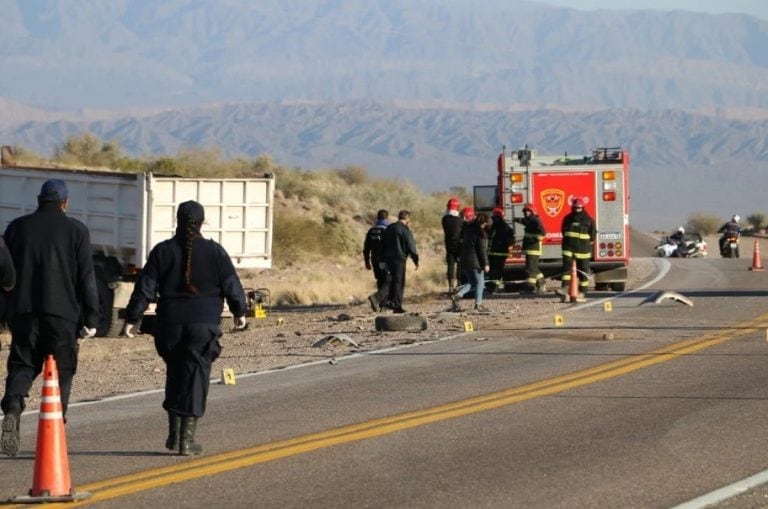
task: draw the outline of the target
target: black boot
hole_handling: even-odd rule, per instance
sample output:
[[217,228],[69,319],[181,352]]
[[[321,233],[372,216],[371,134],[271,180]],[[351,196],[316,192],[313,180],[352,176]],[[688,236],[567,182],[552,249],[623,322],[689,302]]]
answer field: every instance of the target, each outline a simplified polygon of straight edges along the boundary
[[20,419],[22,411],[18,408],[12,408],[6,413],[2,422],[2,433],[0,437],[0,449],[5,454],[9,456],[16,456],[20,448]]
[[198,419],[197,417],[185,417],[181,417],[181,422],[179,446],[179,454],[185,456],[194,456],[202,453],[202,446],[194,441],[196,426]]
[[169,411],[168,413],[168,422],[169,426],[168,435],[165,445],[166,449],[171,450],[179,450],[179,441],[181,426],[182,417]]

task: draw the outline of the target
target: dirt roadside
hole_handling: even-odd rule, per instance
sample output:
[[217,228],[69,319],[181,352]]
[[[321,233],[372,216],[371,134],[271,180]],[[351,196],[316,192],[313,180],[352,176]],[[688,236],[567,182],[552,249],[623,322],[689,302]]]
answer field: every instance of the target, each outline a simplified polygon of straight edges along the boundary
[[[515,293],[502,293],[486,297],[485,304],[491,314],[478,314],[471,312],[447,313],[450,303],[445,295],[431,295],[406,299],[407,311],[427,318],[427,330],[415,332],[375,331],[375,315],[368,305],[276,308],[269,310],[267,318],[250,318],[248,330],[240,332],[224,331],[221,341],[223,348],[221,356],[214,365],[212,377],[219,381],[223,369],[232,369],[236,375],[338,357],[352,353],[376,350],[409,343],[429,341],[464,331],[464,321],[471,321],[475,331],[525,325],[527,319],[563,310],[571,304],[562,304],[554,292],[542,297],[525,297]],[[151,335],[143,334],[132,338],[95,338],[81,341],[79,367],[73,383],[71,402],[95,400],[114,395],[164,387],[165,366],[156,353]],[[638,258],[631,263],[629,288],[635,288],[653,275],[653,259]],[[4,380],[10,336],[6,332],[1,337],[0,363]],[[41,382],[39,378],[30,392],[27,409],[38,408]],[[312,346],[333,334],[348,337],[354,344],[341,340],[329,341],[320,346]],[[549,281],[548,288],[553,289],[560,284],[556,281]]]

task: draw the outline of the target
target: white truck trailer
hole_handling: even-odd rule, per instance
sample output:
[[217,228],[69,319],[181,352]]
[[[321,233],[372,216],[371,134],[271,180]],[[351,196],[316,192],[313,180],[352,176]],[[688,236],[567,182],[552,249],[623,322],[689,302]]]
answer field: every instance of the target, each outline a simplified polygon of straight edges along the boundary
[[149,173],[30,167],[0,164],[0,235],[14,218],[33,212],[37,207],[37,195],[45,180],[56,178],[66,182],[69,192],[69,208],[66,214],[83,222],[90,232],[100,304],[100,319],[97,336],[116,336],[119,332],[126,307],[136,279],[150,251],[154,245],[173,236],[176,224],[175,212],[178,204],[188,200],[199,201],[205,208],[206,219],[202,229],[203,236],[217,241],[225,248],[237,269],[271,268],[272,233],[275,183],[273,175],[267,174],[260,178],[187,178],[160,176]]

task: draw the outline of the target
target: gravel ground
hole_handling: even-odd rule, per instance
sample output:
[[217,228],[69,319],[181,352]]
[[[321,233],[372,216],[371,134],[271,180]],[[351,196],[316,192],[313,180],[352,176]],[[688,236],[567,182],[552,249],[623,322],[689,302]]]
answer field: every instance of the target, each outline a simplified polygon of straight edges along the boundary
[[[375,315],[368,305],[277,308],[269,310],[267,318],[250,318],[248,329],[240,332],[225,331],[221,339],[223,351],[213,367],[212,378],[220,381],[222,369],[233,369],[236,375],[343,356],[350,353],[370,351],[403,344],[433,340],[464,331],[464,321],[471,321],[476,331],[513,325],[519,328],[527,319],[567,308],[554,293],[540,297],[522,297],[515,293],[504,293],[488,296],[484,304],[491,314],[477,314],[472,311],[446,313],[451,304],[446,297],[438,295],[409,299],[406,291],[406,308],[410,314],[416,314],[428,318],[427,330],[416,332],[375,331]],[[156,354],[151,335],[143,334],[132,338],[96,338],[81,341],[78,371],[74,379],[71,402],[95,400],[114,395],[162,387],[164,383],[164,364]],[[631,263],[629,288],[634,288],[653,274],[652,259],[638,258]],[[0,363],[4,380],[10,336],[6,333],[0,335]],[[38,408],[41,380],[38,379],[30,392],[27,409]],[[323,339],[336,334],[345,335],[356,344],[334,340],[318,346],[313,346]],[[554,289],[560,282],[550,281],[549,288]],[[471,308],[472,300],[466,300],[466,307]]]

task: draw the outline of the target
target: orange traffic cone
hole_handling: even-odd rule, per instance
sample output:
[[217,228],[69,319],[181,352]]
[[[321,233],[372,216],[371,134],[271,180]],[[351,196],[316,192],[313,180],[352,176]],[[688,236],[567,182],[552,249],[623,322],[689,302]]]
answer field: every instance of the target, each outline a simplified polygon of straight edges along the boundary
[[575,258],[572,262],[571,275],[568,296],[571,302],[576,302],[579,297],[579,284],[578,273],[577,268],[576,261]]
[[758,271],[763,271],[764,269],[762,265],[759,248],[759,244],[757,239],[755,239],[754,244],[753,260],[752,265],[749,270]]
[[72,489],[69,468],[62,407],[58,377],[57,365],[53,356],[49,355],[45,361],[42,392],[35,457],[33,481],[28,497],[16,497],[11,501],[18,502],[48,502],[81,500],[89,497],[90,493],[83,493],[75,494]]

